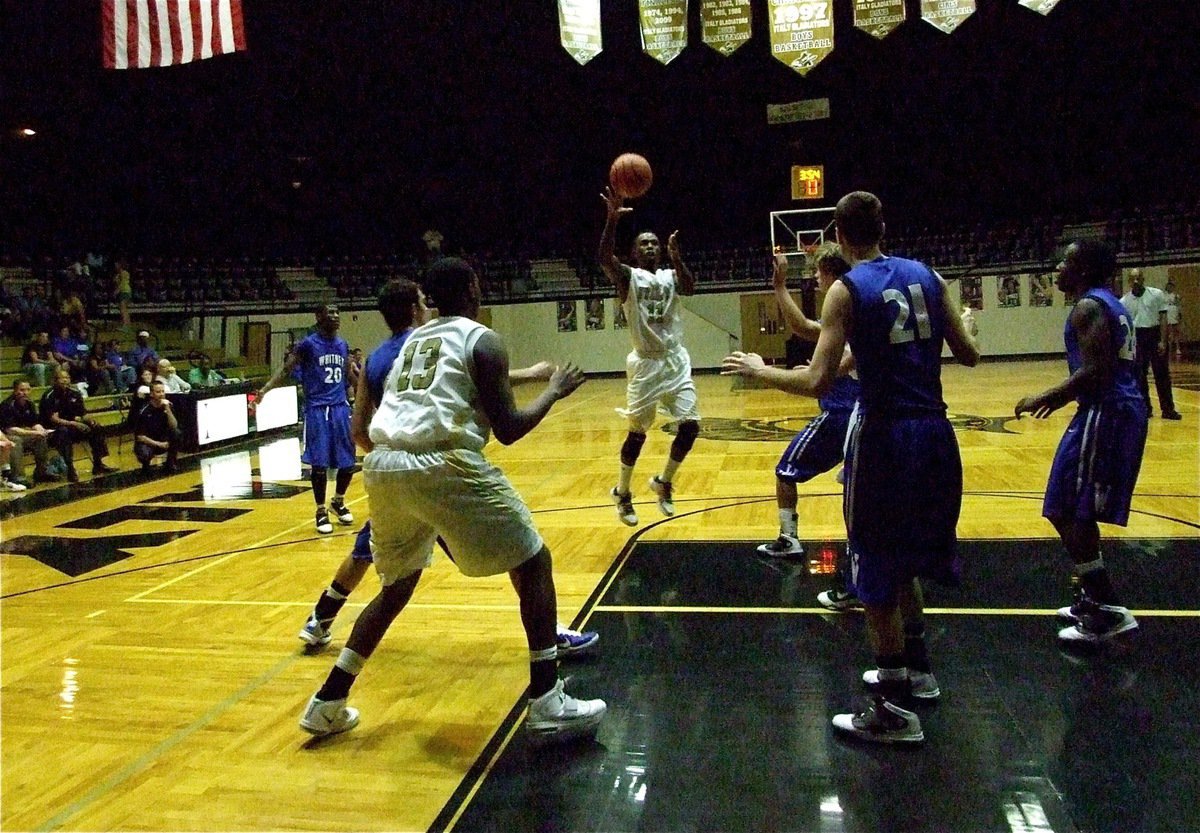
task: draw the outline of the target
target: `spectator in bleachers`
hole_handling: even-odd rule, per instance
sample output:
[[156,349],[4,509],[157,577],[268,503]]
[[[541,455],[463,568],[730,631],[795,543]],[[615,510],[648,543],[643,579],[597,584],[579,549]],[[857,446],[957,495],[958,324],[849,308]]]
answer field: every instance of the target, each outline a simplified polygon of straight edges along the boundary
[[137,369],[126,362],[119,348],[119,343],[118,339],[111,339],[105,347],[105,360],[115,371],[118,390],[126,388],[136,379]]
[[149,344],[150,333],[145,330],[137,332],[135,346],[128,352],[128,362],[130,366],[139,369],[150,361],[152,371],[156,371],[159,356]]
[[34,333],[32,339],[25,349],[22,356],[22,369],[32,384],[38,387],[45,387],[48,381],[59,368],[59,364],[50,345],[48,331],[42,330]]
[[60,307],[61,320],[67,324],[74,332],[83,333],[87,331],[88,321],[85,303],[79,290],[76,286],[72,285],[65,289]]
[[124,260],[118,260],[115,265],[115,270],[113,278],[113,296],[119,306],[122,326],[130,326],[129,303],[132,298],[132,284],[131,277],[126,264]]
[[34,482],[52,482],[61,479],[49,471],[47,464],[49,432],[41,423],[38,411],[30,399],[31,388],[27,381],[18,380],[13,383],[12,394],[0,404],[0,427],[15,445],[12,458],[13,476],[18,479],[23,479],[23,453],[32,452],[35,461]]
[[95,344],[87,355],[83,373],[90,395],[114,393],[120,389],[116,369],[108,362],[103,345]]
[[64,325],[59,328],[56,336],[51,339],[50,346],[55,359],[60,366],[68,367],[73,382],[83,381],[85,376],[87,349],[87,342],[82,342],[72,332],[71,327]]
[[168,393],[187,393],[191,391],[191,384],[178,375],[170,359],[160,358],[157,367],[157,374],[154,380],[163,382]]
[[194,388],[214,387],[224,383],[226,377],[213,367],[209,354],[201,353],[194,358],[194,366],[189,370],[188,383]]
[[16,302],[16,311],[19,317],[21,330],[26,333],[35,333],[43,329],[48,333],[54,315],[45,300],[45,289],[39,284],[33,284],[27,283],[23,289],[21,296]]

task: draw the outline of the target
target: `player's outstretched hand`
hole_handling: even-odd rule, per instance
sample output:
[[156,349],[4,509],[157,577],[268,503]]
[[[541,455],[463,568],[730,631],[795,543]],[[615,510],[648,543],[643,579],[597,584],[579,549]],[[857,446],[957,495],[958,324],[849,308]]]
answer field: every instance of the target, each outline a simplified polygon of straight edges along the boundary
[[679,231],[675,230],[668,236],[667,247],[668,257],[673,261],[678,260],[682,257],[678,238]]
[[555,366],[551,362],[542,360],[532,365],[528,369],[531,379],[540,380],[549,380],[552,376],[555,370]]
[[748,377],[752,377],[765,368],[765,362],[759,354],[736,351],[723,359],[721,375],[738,375]]
[[573,362],[555,368],[549,380],[549,388],[554,391],[556,399],[562,399],[574,392],[586,380],[583,373]]
[[610,186],[606,186],[600,197],[605,201],[609,217],[616,218],[624,214],[632,212],[632,208],[624,206],[622,197],[613,190]]
[[1015,415],[1018,419],[1025,413],[1031,413],[1036,418],[1041,419],[1045,419],[1057,409],[1042,401],[1040,397],[1035,396],[1031,397],[1024,397],[1018,402],[1015,408]]
[[781,289],[786,287],[787,269],[787,257],[782,252],[774,254],[774,267],[772,275],[772,285],[774,289]]
[[974,337],[978,335],[979,331],[978,323],[974,316],[973,311],[971,307],[965,307],[960,316],[964,329],[970,336]]

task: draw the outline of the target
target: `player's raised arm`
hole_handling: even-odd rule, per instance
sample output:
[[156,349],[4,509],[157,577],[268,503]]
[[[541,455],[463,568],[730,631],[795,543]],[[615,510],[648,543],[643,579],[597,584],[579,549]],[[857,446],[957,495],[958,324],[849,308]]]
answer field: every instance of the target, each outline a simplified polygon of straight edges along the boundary
[[488,418],[496,438],[505,445],[512,444],[533,430],[547,414],[555,402],[569,395],[583,383],[585,377],[576,366],[569,364],[555,369],[545,390],[523,409],[516,406],[509,377],[509,358],[497,334],[490,331],[480,336],[473,350],[474,367],[472,375],[480,395],[480,404]]
[[775,257],[772,275],[772,284],[775,297],[780,309],[789,328],[796,336],[810,342],[816,342],[820,335],[820,325],[805,316],[802,310],[792,297],[786,286],[787,270],[787,257],[779,252]]
[[829,392],[843,362],[851,317],[852,304],[849,292],[843,284],[835,283],[827,293],[822,314],[822,325],[812,361],[808,366],[789,369],[767,366],[757,354],[736,352],[725,358],[722,364],[722,375],[740,375],[758,379],[773,388],[805,396],[819,397]]
[[603,271],[616,288],[619,301],[623,304],[628,294],[630,279],[630,269],[619,261],[615,253],[615,230],[621,216],[632,211],[631,208],[623,206],[623,199],[610,188],[606,187],[602,196],[606,206],[606,222],[601,236],[598,259]]
[[681,248],[678,240],[679,230],[674,230],[668,238],[667,245],[667,253],[676,277],[676,284],[681,295],[688,296],[694,294],[696,282],[694,274],[682,259]]

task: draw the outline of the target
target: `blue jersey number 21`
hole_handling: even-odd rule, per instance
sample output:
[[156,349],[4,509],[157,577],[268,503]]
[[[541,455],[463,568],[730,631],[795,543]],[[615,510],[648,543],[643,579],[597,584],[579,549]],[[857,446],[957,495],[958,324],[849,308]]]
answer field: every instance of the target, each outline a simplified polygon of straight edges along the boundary
[[[885,302],[894,301],[897,305],[896,316],[889,334],[889,343],[896,344],[910,342],[917,338],[928,339],[932,334],[932,328],[922,288],[919,284],[911,284],[907,288],[911,296],[911,310],[909,304],[909,300],[901,290],[890,288],[883,291],[882,296]],[[916,331],[905,328],[911,311],[915,316],[916,324]]]

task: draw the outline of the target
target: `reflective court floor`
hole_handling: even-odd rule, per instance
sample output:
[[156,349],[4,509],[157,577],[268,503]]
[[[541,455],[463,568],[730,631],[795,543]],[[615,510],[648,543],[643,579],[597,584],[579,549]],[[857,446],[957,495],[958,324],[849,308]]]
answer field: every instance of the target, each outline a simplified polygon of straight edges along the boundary
[[676,517],[663,518],[644,484],[666,457],[673,434],[661,421],[649,435],[634,485],[638,527],[620,525],[608,496],[625,427],[612,411],[624,396],[622,379],[594,379],[558,406],[525,442],[487,449],[526,500],[553,554],[560,620],[601,634],[597,655],[561,664],[571,693],[606,699],[610,710],[594,741],[534,750],[522,734],[528,667],[517,602],[507,577],[465,579],[439,554],[350,694],[363,722],[344,735],[313,741],[296,724],[378,584],[369,573],[334,624],[332,645],[318,654],[306,653],[296,634],[370,513],[360,474],[346,496],[357,521],[325,536],[314,532],[311,488],[294,435],[183,459],[178,474],[138,472],[128,441],[108,459],[120,472],[37,489],[0,499],[0,826],[3,830],[862,831],[1188,831],[1200,829],[1198,679],[1200,552],[1200,384],[1176,386],[1183,423],[1153,420],[1129,528],[1105,530],[1104,555],[1141,628],[1096,657],[1059,653],[1053,612],[1068,599],[1066,558],[1040,512],[1041,489],[1070,408],[1046,420],[1012,419],[1013,397],[1061,379],[1063,362],[1013,362],[944,370],[951,417],[963,455],[965,491],[959,530],[966,570],[961,590],[929,589],[927,633],[942,699],[920,712],[927,742],[914,749],[869,746],[834,735],[829,719],[860,704],[862,671],[871,666],[860,612],[830,613],[816,604],[845,538],[834,471],[801,486],[801,528],[807,559],[765,560],[754,549],[778,532],[772,469],[788,440],[817,412],[813,403],[701,373],[696,379],[705,416],[701,435],[676,481]]
[[[542,761],[518,733],[501,751],[456,826],[464,830],[827,831],[1200,830],[1200,741],[1194,716],[1200,712],[1200,623],[1195,608],[1175,610],[1181,600],[1175,590],[1200,583],[1200,548],[1196,541],[1123,541],[1111,557],[1131,576],[1155,569],[1156,582],[1137,584],[1140,630],[1092,656],[1058,650],[1054,610],[1066,597],[1056,541],[963,541],[971,590],[928,592],[928,644],[943,696],[920,711],[927,742],[919,748],[877,747],[837,735],[828,720],[859,700],[861,671],[871,666],[861,613],[818,610],[813,597],[829,583],[806,562],[759,557],[753,545],[722,542],[636,544],[600,599],[587,625],[603,634],[604,652],[573,674],[576,689],[608,700],[611,710],[595,741],[579,743]],[[837,545],[807,541],[810,554]]]

